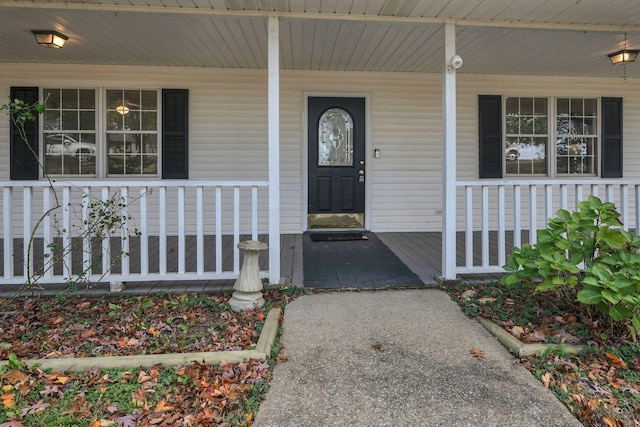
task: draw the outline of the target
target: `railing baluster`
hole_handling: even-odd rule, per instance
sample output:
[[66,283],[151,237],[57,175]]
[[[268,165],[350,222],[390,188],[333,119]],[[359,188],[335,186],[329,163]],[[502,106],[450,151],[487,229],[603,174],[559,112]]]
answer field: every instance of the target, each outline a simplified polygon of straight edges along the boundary
[[258,239],[258,188],[254,186],[251,188],[252,192],[252,240],[257,241]]
[[[101,276],[109,276],[111,272],[111,236],[108,231],[101,236],[102,240],[101,244],[102,254],[102,265]],[[101,192],[101,200],[103,204],[108,203],[110,199],[110,187],[102,187]]]
[[628,185],[623,183],[620,187],[620,206],[621,220],[623,224],[622,226],[623,230],[628,231],[629,229],[628,221],[629,217],[629,204]]
[[148,187],[145,186],[140,188],[139,194],[140,206],[140,219],[139,223],[140,231],[139,235],[140,247],[140,265],[141,275],[149,275],[149,230],[147,218],[148,218]]
[[198,274],[204,274],[204,234],[203,207],[204,191],[202,186],[198,186],[196,190],[196,253],[197,264],[196,268]]
[[560,184],[560,208],[566,210],[568,209],[568,186],[565,184]]
[[216,203],[215,209],[216,223],[216,237],[215,241],[216,253],[216,273],[221,274],[222,272],[222,208],[222,189],[219,185],[216,189],[215,197]]
[[83,265],[82,269],[85,274],[89,275],[93,273],[92,268],[92,247],[90,226],[89,207],[91,200],[91,188],[85,185],[82,189],[82,194],[81,207],[82,211],[81,215],[82,221],[83,239],[82,243],[83,253]]
[[4,279],[9,279],[14,277],[14,256],[13,233],[13,187],[3,187],[3,234],[4,256]]
[[129,223],[128,216],[128,206],[129,200],[128,191],[128,187],[124,186],[120,188],[120,199],[117,204],[121,203],[123,207],[118,212],[122,219],[121,230],[121,251],[120,255],[121,263],[121,274],[127,277],[130,273],[130,246],[128,224]]
[[635,233],[636,235],[640,235],[640,184],[635,184]]
[[499,185],[498,188],[498,256],[498,265],[501,266],[506,263],[506,232],[505,215],[506,217],[505,208],[505,189],[504,185]]
[[575,187],[575,195],[574,206],[574,210],[578,210],[578,203],[583,200],[583,186],[580,184],[576,184]]
[[533,244],[537,244],[537,188],[535,184],[529,186],[529,228],[530,230],[529,243]]
[[545,184],[545,211],[546,215],[545,216],[547,220],[552,217],[553,217],[554,213],[553,208],[553,187],[551,184],[547,184],[546,186]]
[[519,184],[515,184],[514,187],[514,246],[520,248],[521,246],[521,187]]
[[489,267],[489,195],[488,190],[490,189],[486,185],[482,187],[482,229],[481,233],[482,245],[482,267]]
[[473,188],[474,187],[470,186],[465,187],[466,197],[466,218],[465,241],[465,265],[469,268],[473,268],[473,253],[474,251],[473,244]]
[[31,237],[32,227],[32,216],[33,188],[29,186],[25,186],[23,189],[23,266],[23,273],[25,277],[31,278],[33,274],[33,250]]
[[608,184],[605,186],[606,194],[606,201],[609,202],[614,202],[614,187],[612,184]]
[[43,216],[44,214],[43,223],[43,274],[44,278],[49,279],[54,276],[54,254],[52,246],[53,242],[53,237],[51,219],[51,214],[50,210],[55,208],[51,206],[51,188],[47,186],[42,188],[43,200]]
[[234,186],[233,201],[233,207],[234,205],[233,214],[233,254],[234,252],[233,261],[233,269],[234,273],[239,273],[239,249],[236,247],[239,242],[240,213],[240,189],[238,186]]
[[73,257],[73,252],[71,232],[71,188],[66,186],[63,189],[63,222],[62,239],[63,277],[66,281],[73,277],[72,263]]
[[178,188],[178,274],[185,274],[186,241],[185,236],[185,189],[183,185]]
[[166,218],[166,198],[167,188],[163,186],[159,190],[159,273],[162,277],[167,274],[167,258],[168,248]]

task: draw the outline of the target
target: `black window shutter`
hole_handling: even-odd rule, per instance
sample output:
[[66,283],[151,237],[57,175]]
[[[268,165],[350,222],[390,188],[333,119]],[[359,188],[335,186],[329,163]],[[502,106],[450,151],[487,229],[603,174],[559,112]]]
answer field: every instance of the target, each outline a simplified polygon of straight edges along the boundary
[[601,178],[621,178],[623,174],[622,156],[623,152],[622,108],[622,98],[602,98],[602,138],[601,161]]
[[[39,162],[37,156],[39,152],[39,116],[37,113],[34,121],[29,121],[24,124],[25,135],[28,140],[28,144],[23,140],[17,127],[12,124],[10,134],[10,180],[39,180]],[[32,104],[38,102],[39,98],[39,91],[37,87],[11,87],[10,92],[11,101],[19,99],[28,104]]]
[[188,90],[184,89],[163,89],[162,100],[163,98],[163,113],[162,128],[163,138],[162,179],[188,179]]
[[502,111],[501,113],[502,101],[500,95],[479,95],[479,178],[502,178],[502,167],[504,154],[502,148]]

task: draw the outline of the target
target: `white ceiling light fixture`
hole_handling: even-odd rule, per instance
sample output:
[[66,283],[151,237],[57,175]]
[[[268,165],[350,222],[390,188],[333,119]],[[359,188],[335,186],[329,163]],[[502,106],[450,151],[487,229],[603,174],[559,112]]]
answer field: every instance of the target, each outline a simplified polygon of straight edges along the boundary
[[62,48],[65,43],[69,38],[65,35],[56,31],[52,30],[32,30],[31,32],[33,33],[38,44],[45,47],[50,48]]

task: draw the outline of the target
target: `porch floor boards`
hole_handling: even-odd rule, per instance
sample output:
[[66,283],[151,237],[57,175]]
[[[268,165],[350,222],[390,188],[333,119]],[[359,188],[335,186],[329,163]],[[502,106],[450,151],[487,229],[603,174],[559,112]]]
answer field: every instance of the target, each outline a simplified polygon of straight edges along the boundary
[[[440,232],[395,232],[393,233],[376,233],[380,240],[428,286],[437,286],[441,270],[442,237]],[[186,280],[182,281],[138,281],[126,282],[123,294],[143,294],[161,292],[215,292],[232,291],[235,280]],[[281,284],[303,286],[303,242],[301,234],[282,234],[280,240],[281,248]],[[196,236],[187,236],[185,242],[185,271],[195,271],[197,263],[196,254]],[[129,244],[130,273],[140,273],[140,238],[131,236]],[[168,238],[167,261],[167,272],[177,272],[178,264],[178,242],[174,235]],[[205,271],[215,271],[215,237],[206,235],[204,242],[205,248]],[[223,236],[223,271],[233,271],[233,236]],[[149,237],[149,272],[159,272],[159,237]],[[14,271],[21,272],[23,268],[23,239],[14,239]],[[109,283],[98,283],[85,290],[84,284],[78,283],[77,291],[89,294],[109,294]],[[501,274],[470,274],[458,277],[466,282],[484,282],[500,279]],[[464,265],[465,261],[464,233],[457,233],[457,265]],[[481,235],[477,231],[474,235],[474,265],[481,265]],[[489,250],[491,263],[497,262],[497,233],[490,233]],[[68,284],[47,284],[41,294],[55,294],[67,289]],[[12,296],[25,285],[1,285],[0,296]],[[73,252],[73,273],[81,271],[82,251],[79,249]],[[265,252],[259,259],[260,270],[268,270],[268,258]],[[42,239],[37,239],[34,245],[35,254],[42,253]],[[507,232],[507,255],[513,245],[512,233]],[[120,261],[115,261],[111,269],[115,273],[121,273]],[[3,268],[3,242],[0,238],[0,269]],[[111,241],[112,248],[120,248],[120,240],[116,238]],[[260,235],[258,240],[268,243],[268,235]],[[95,260],[99,259],[99,246],[95,245]],[[62,272],[62,263],[55,267],[56,274]],[[34,265],[42,265],[42,257],[35,260]],[[527,232],[523,232],[522,242],[527,243]],[[241,236],[241,240],[248,240],[251,236]]]

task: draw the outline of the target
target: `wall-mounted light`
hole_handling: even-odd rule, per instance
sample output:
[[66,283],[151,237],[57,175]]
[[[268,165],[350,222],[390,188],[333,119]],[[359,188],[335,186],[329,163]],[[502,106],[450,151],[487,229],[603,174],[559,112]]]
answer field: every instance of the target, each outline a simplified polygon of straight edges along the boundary
[[62,48],[65,43],[69,38],[65,35],[56,31],[50,30],[32,30],[38,44],[50,48]]
[[128,114],[130,110],[129,107],[128,107],[124,105],[120,105],[116,107],[116,111],[122,115]]
[[447,70],[449,73],[453,73],[456,69],[458,69],[462,66],[463,62],[462,58],[458,55],[454,55],[451,59],[449,65],[447,66]]
[[625,64],[634,62],[640,52],[640,50],[625,49],[609,54],[608,55],[609,59],[611,60],[612,64]]

